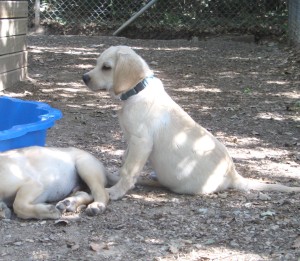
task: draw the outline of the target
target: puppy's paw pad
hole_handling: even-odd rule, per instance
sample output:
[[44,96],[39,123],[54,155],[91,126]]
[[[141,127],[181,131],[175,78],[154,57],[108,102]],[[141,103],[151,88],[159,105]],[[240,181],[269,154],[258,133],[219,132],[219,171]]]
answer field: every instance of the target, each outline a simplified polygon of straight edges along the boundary
[[89,216],[95,216],[100,214],[104,212],[106,208],[105,204],[101,202],[94,202],[90,204],[89,204],[87,208],[86,209],[86,214]]
[[61,212],[67,211],[68,212],[75,212],[76,210],[76,203],[68,199],[64,199],[66,200],[59,201],[56,205],[56,208]]
[[66,211],[68,206],[70,205],[70,201],[66,199],[61,201],[60,201],[56,204],[56,208],[60,211],[62,212]]

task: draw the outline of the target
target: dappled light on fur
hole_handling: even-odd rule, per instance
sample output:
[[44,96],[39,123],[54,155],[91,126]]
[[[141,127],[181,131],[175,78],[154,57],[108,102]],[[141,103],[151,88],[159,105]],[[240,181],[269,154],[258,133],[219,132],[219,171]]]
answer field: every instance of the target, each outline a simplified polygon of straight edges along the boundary
[[[82,74],[95,66],[97,55],[111,45],[128,43],[149,62],[154,74],[162,80],[168,93],[182,107],[199,123],[208,129],[226,145],[240,173],[250,178],[272,183],[281,183],[291,186],[299,186],[299,163],[297,121],[297,112],[287,111],[285,105],[298,99],[298,69],[290,74],[284,74],[290,63],[279,67],[284,57],[288,57],[289,53],[280,48],[228,42],[220,38],[200,40],[194,51],[190,41],[145,41],[120,38],[92,37],[81,37],[47,36],[28,37],[30,59],[29,80],[11,89],[6,90],[5,94],[23,98],[45,101],[62,110],[64,117],[48,133],[47,145],[74,146],[88,150],[104,162],[110,173],[118,171],[122,163],[122,155],[126,147],[117,119],[116,111],[120,102],[111,99],[107,92],[96,93],[88,92],[81,79]],[[260,193],[230,190],[225,192],[199,196],[179,195],[163,188],[149,188],[138,184],[123,200],[110,203],[109,209],[102,218],[81,218],[63,225],[46,222],[12,220],[12,222],[2,222],[3,229],[11,232],[2,237],[4,258],[18,259],[16,249],[27,248],[22,255],[26,259],[53,259],[64,256],[66,252],[70,258],[76,259],[79,253],[92,258],[107,258],[106,254],[113,252],[123,260],[140,259],[142,254],[150,259],[167,260],[179,259],[188,261],[201,259],[274,260],[292,260],[291,256],[298,254],[298,249],[291,248],[297,238],[299,197],[297,193],[291,194],[267,192],[261,200]],[[91,252],[88,243],[93,240],[112,243],[98,253]],[[82,238],[88,239],[79,243],[78,251],[68,247],[71,242]],[[64,88],[73,88],[75,82],[79,92],[64,92]],[[147,163],[142,174],[146,176],[153,170]],[[260,214],[270,210],[276,214],[264,217]],[[9,247],[21,241],[22,246]],[[81,55],[77,54],[78,48],[83,50]],[[244,59],[226,59],[239,56]],[[272,56],[272,61],[263,59]],[[252,92],[244,93],[248,87]],[[37,54],[34,47],[40,47]],[[283,81],[287,84],[276,84]],[[128,258],[129,252],[133,258]],[[245,59],[249,55],[250,61]]]
[[17,166],[10,166],[8,169],[13,175],[14,176],[19,179],[20,178],[22,178],[22,170]]
[[128,46],[112,46],[104,51],[98,58],[96,67],[83,75],[83,80],[89,89],[93,91],[105,90],[109,92],[113,98],[121,97],[121,108],[118,113],[119,122],[123,131],[127,144],[127,149],[124,155],[123,163],[120,169],[120,178],[117,183],[108,189],[110,199],[115,200],[122,198],[129,190],[133,188],[145,164],[149,160],[157,176],[158,181],[164,186],[176,193],[196,195],[206,193],[212,193],[232,188],[239,190],[279,191],[284,192],[300,192],[300,187],[291,188],[283,185],[271,184],[265,184],[258,181],[245,178],[236,171],[233,161],[224,145],[208,131],[196,122],[166,93],[162,82],[153,76],[148,64]]

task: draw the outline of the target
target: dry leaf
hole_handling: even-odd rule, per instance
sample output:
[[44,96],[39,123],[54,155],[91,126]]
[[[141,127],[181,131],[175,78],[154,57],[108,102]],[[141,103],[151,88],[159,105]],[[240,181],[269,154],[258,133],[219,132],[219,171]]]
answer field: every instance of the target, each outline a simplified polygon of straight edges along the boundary
[[93,251],[98,252],[101,250],[106,249],[108,249],[108,247],[106,243],[96,243],[92,242],[91,244],[90,242],[90,247]]

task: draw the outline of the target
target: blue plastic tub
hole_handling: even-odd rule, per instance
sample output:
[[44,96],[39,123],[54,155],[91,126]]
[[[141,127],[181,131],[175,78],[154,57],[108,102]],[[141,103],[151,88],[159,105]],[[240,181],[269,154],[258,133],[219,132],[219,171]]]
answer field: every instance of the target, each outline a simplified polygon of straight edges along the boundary
[[4,151],[12,149],[36,145],[43,146],[45,145],[46,139],[47,129],[53,126],[56,120],[62,118],[62,112],[47,105],[49,104],[33,101],[28,101],[2,96],[0,98],[0,151]]

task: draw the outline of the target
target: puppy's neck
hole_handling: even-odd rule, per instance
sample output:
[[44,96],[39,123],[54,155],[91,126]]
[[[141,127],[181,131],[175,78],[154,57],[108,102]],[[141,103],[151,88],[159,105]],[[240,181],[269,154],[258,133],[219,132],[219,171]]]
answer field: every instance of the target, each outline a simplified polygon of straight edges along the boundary
[[154,76],[153,75],[149,75],[141,81],[131,89],[124,93],[120,96],[120,100],[125,101],[132,96],[137,94],[146,88],[149,84],[154,78]]

